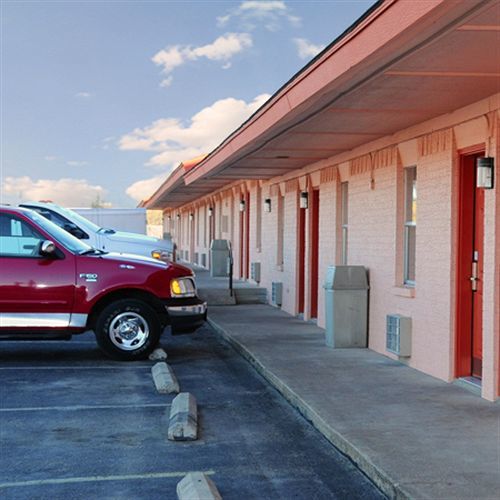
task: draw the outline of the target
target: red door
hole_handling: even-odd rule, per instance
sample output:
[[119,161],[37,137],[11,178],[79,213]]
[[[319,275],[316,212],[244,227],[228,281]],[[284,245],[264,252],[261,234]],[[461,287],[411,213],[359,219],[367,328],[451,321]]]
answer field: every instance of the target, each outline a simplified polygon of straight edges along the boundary
[[311,245],[310,274],[310,318],[317,318],[318,312],[318,269],[319,247],[319,190],[314,190],[312,193],[312,202],[310,210],[311,218],[310,232],[311,236]]
[[241,208],[241,204],[239,210],[239,278],[242,279],[244,278],[244,270],[245,254],[244,250],[245,246],[245,230],[244,226],[245,222],[245,212]]
[[298,221],[298,254],[297,263],[298,285],[298,299],[297,310],[298,314],[304,314],[305,280],[305,210],[299,207],[299,199],[297,199]]
[[242,279],[248,279],[250,275],[249,271],[250,265],[250,193],[247,192],[241,200],[243,202],[243,212],[240,208],[239,229],[239,250],[240,248],[239,257],[239,277]]
[[476,162],[477,158],[484,155],[483,151],[469,154],[463,154],[460,159],[459,194],[459,220],[457,282],[457,348],[456,373],[457,377],[470,376],[481,378],[482,374],[482,346],[483,276],[484,207],[484,190],[476,187]]
[[195,262],[195,225],[194,214],[190,214],[189,217],[189,260],[191,263],[198,264],[198,262]]
[[474,284],[473,303],[472,348],[472,375],[481,378],[482,374],[482,345],[483,323],[482,313],[483,311],[483,278],[484,274],[483,269],[484,215],[484,189],[476,188],[475,191],[474,216],[474,249],[471,278]]
[[247,279],[250,277],[250,193],[247,191],[245,199],[245,261],[244,278]]
[[208,264],[209,270],[211,267],[211,254],[210,250],[212,242],[215,238],[215,205],[209,206],[207,215],[208,219]]

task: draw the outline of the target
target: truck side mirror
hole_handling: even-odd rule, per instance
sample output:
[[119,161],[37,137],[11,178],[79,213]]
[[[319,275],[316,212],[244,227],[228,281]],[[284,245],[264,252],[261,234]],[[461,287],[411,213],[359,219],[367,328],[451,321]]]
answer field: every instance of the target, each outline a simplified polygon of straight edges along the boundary
[[41,242],[39,251],[40,255],[47,257],[52,257],[56,255],[56,247],[53,241],[49,240],[45,240]]

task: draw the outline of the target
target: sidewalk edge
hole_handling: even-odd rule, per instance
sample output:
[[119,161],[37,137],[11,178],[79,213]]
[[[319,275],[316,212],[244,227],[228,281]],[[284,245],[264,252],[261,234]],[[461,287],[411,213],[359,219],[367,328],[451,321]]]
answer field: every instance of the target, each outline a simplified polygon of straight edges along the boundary
[[289,387],[268,369],[244,345],[236,340],[230,333],[211,318],[206,319],[218,336],[227,342],[244,358],[295,408],[330,442],[342,453],[347,457],[374,483],[379,487],[382,492],[392,499],[403,500],[408,500],[413,497],[397,482],[393,480],[350,442],[334,429],[309,405]]

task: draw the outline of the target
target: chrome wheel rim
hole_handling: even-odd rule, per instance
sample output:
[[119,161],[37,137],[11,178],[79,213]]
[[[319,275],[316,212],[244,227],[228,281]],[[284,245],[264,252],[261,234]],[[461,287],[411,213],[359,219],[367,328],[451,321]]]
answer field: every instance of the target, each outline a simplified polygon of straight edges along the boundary
[[145,344],[149,335],[149,327],[146,321],[141,315],[134,312],[125,312],[116,316],[111,322],[109,329],[109,335],[112,342],[115,346],[122,350],[128,351],[137,350]]

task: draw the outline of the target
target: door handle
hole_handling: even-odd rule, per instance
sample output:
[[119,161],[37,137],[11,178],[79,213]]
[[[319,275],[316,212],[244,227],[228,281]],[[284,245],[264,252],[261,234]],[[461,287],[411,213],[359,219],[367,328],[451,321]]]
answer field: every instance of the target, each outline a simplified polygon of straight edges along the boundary
[[470,278],[472,291],[477,291],[477,282],[479,281],[478,274],[478,263],[474,261],[472,263],[472,274]]

